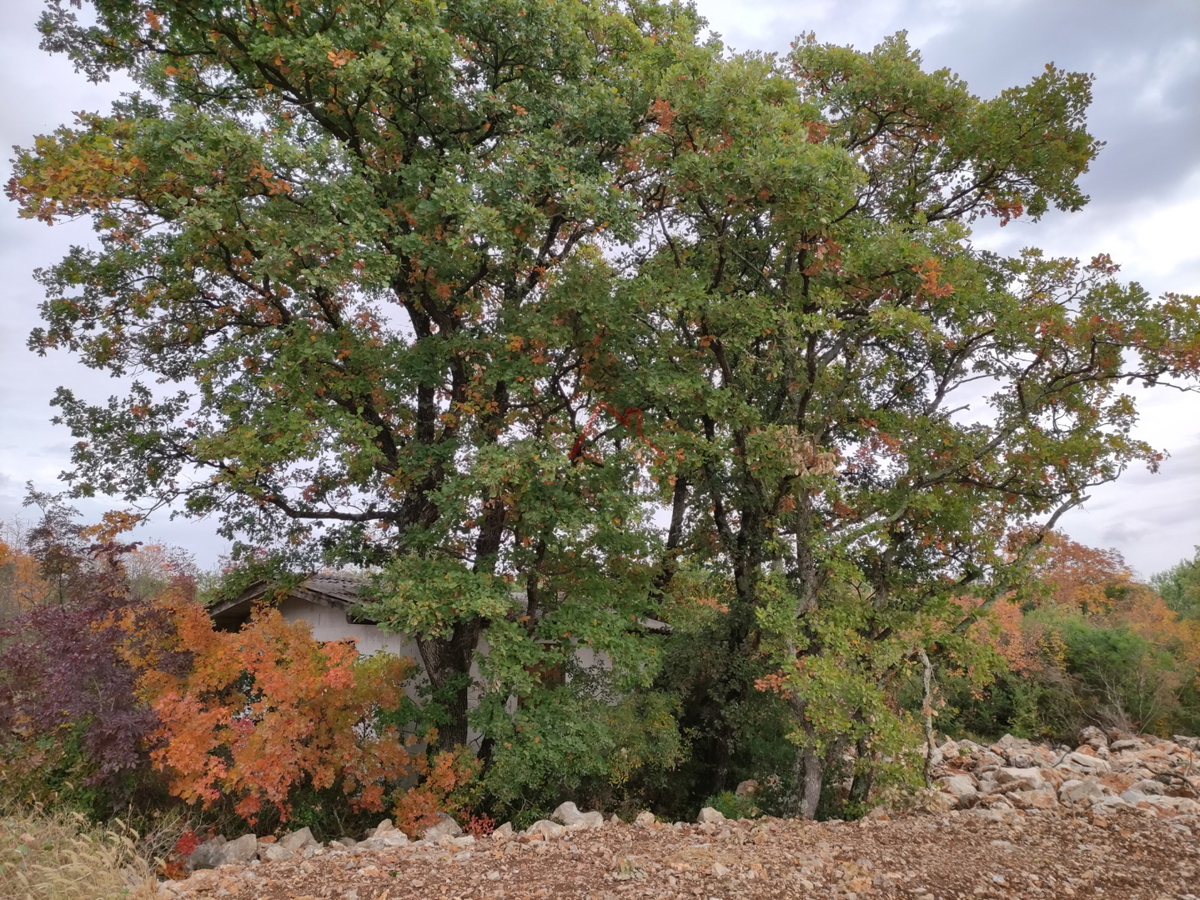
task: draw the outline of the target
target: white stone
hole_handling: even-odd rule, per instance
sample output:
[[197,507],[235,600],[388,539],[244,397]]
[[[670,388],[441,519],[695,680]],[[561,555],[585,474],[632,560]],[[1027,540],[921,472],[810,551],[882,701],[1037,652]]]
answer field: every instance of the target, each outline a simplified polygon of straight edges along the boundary
[[1091,804],[1103,799],[1106,794],[1095,778],[1089,777],[1083,780],[1072,780],[1064,782],[1059,791],[1060,800],[1066,803],[1079,804]]
[[529,827],[523,834],[530,836],[543,835],[547,840],[559,838],[567,831],[561,824],[548,820],[539,820]]
[[444,813],[438,813],[435,822],[424,830],[421,834],[422,839],[428,841],[435,841],[442,836],[456,836],[462,833],[462,829],[452,817]]
[[634,825],[638,827],[646,828],[654,825],[656,821],[656,817],[652,812],[646,811],[641,811],[634,820]]
[[701,808],[696,821],[700,824],[721,824],[725,822],[726,818],[722,813],[715,809],[710,807]]
[[580,811],[575,803],[571,801],[565,801],[558,806],[550,815],[551,820],[559,822],[564,825],[569,826],[575,824],[580,821],[583,815]]
[[1043,790],[1047,785],[1039,769],[1032,767],[1021,768],[1011,767],[1000,767],[993,773],[996,781],[1005,791],[1020,790]]
[[317,843],[309,828],[305,827],[286,835],[278,842],[279,846],[294,852],[299,852],[309,846]]
[[222,864],[238,864],[247,863],[254,859],[257,853],[257,837],[253,834],[246,834],[230,842],[226,843],[222,849]]
[[261,860],[265,862],[277,861],[290,859],[294,857],[295,853],[287,848],[278,843],[271,843],[267,844],[259,844],[258,849],[258,855]]
[[605,823],[603,814],[597,811],[590,811],[581,814],[577,820],[567,825],[568,830],[589,830],[603,827]]

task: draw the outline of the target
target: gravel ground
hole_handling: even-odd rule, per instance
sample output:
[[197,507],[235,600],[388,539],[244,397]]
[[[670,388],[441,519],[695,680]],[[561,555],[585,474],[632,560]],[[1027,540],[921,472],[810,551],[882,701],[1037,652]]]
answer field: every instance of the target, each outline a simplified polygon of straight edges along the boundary
[[852,823],[816,823],[770,819],[703,825],[607,826],[548,840],[520,836],[506,840],[457,838],[368,853],[327,850],[308,858],[196,872],[188,881],[164,883],[159,896],[181,900],[467,900],[630,900],[634,898],[724,900],[767,898],[921,898],[1153,898],[1157,900],[1200,900],[1200,819],[1195,816],[1160,817],[1148,811],[1126,811],[1110,814],[970,811],[930,815],[911,814]]

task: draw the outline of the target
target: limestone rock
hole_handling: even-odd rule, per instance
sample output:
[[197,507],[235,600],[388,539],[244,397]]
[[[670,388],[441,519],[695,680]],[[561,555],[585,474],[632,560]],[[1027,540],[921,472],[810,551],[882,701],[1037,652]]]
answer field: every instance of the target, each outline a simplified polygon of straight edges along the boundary
[[1024,768],[1008,767],[1001,767],[995,771],[994,776],[996,782],[1005,791],[1036,791],[1046,788],[1047,784],[1039,769],[1031,767]]
[[741,797],[752,796],[758,792],[760,786],[758,781],[753,779],[749,779],[738,784],[735,790],[735,795]]
[[223,864],[222,860],[226,839],[220,835],[199,845],[188,857],[187,865],[191,870],[211,869]]
[[432,842],[444,836],[456,836],[461,834],[462,830],[458,823],[450,816],[444,813],[438,813],[434,823],[421,832],[421,839]]
[[279,861],[294,858],[296,854],[291,850],[278,843],[265,844],[261,843],[258,846],[258,855],[259,859],[265,862]]
[[1075,779],[1065,782],[1060,789],[1059,796],[1063,802],[1074,804],[1091,804],[1103,799],[1105,795],[1104,790],[1094,777],[1089,777],[1082,780]]
[[646,811],[642,811],[637,816],[634,821],[635,826],[644,828],[652,826],[656,823],[656,818],[652,812]]
[[511,822],[505,822],[495,829],[492,834],[492,839],[497,840],[506,841],[512,838],[516,834]]
[[523,833],[528,836],[534,836],[541,835],[547,840],[559,838],[567,831],[561,824],[548,820],[538,820]]
[[560,804],[550,815],[551,820],[559,822],[564,825],[571,825],[578,821],[583,817],[575,802],[567,801]]
[[317,843],[309,828],[305,827],[284,836],[278,843],[278,845],[292,852],[301,852],[307,847]]
[[715,809],[710,807],[701,808],[696,821],[700,824],[721,824],[725,822],[726,818],[722,813]]
[[226,843],[222,850],[222,858],[220,864],[224,865],[231,864],[243,864],[248,863],[256,857],[258,848],[257,837],[253,834],[246,834],[233,841]]

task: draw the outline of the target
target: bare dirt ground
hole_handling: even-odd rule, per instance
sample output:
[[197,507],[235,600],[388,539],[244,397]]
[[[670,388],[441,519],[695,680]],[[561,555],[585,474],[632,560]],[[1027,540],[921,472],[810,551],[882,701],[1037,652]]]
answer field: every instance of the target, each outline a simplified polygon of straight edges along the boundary
[[186,882],[165,884],[159,896],[191,900],[498,900],[633,900],[643,898],[722,900],[769,898],[880,898],[1152,898],[1156,900],[1200,900],[1200,826],[1193,817],[1159,818],[1134,810],[1106,815],[1012,811],[1001,819],[967,811],[873,819],[855,823],[816,823],[771,819],[700,825],[638,827],[614,824],[549,840],[520,836],[510,839],[450,840],[366,853],[327,851],[313,857],[197,872]]

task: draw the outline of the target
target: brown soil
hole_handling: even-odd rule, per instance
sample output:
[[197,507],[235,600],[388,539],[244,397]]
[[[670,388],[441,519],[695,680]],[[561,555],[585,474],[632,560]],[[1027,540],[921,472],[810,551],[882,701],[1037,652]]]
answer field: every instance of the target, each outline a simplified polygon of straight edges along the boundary
[[1165,820],[1132,812],[1092,816],[1013,814],[997,822],[971,812],[958,811],[940,815],[910,815],[851,823],[809,823],[771,819],[711,825],[653,826],[606,825],[602,830],[572,832],[557,840],[481,839],[469,848],[449,842],[358,854],[328,850],[315,857],[196,873],[187,882],[164,885],[160,895],[199,900],[458,900],[542,900],[666,898],[713,900],[800,898],[851,900],[894,898],[1138,898],[1200,900],[1200,822],[1191,816]]

